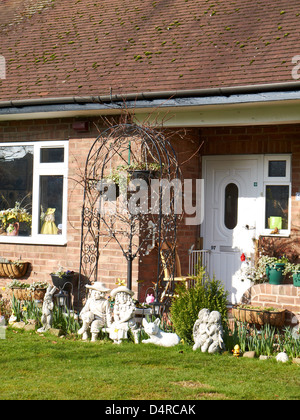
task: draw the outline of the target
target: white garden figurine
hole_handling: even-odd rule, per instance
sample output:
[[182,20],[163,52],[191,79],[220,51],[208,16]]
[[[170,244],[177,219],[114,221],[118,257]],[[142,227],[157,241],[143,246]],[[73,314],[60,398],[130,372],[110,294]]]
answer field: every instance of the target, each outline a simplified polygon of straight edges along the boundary
[[132,296],[134,295],[134,291],[129,290],[126,286],[122,285],[111,291],[111,297],[115,299],[113,314],[113,322],[110,327],[105,331],[109,331],[109,338],[113,340],[115,344],[121,344],[122,340],[127,339],[129,329],[132,333],[134,338],[135,343],[138,343],[138,336],[139,330],[135,322],[135,313],[136,307],[133,301]]
[[180,343],[180,339],[178,335],[176,333],[172,333],[164,332],[160,329],[159,324],[160,326],[160,319],[158,318],[153,322],[148,322],[144,317],[143,321],[143,325],[145,332],[149,335],[149,339],[142,340],[142,343],[150,343],[165,347],[171,347],[176,345]]
[[53,296],[56,290],[56,286],[53,286],[49,285],[46,291],[43,302],[42,311],[42,315],[41,319],[42,327],[37,330],[37,332],[45,332],[49,330],[52,326],[53,310],[54,306],[53,301]]
[[198,314],[198,318],[195,323],[193,329],[193,338],[195,343],[193,347],[193,350],[197,350],[199,348],[203,349],[202,348],[205,344],[208,338],[208,334],[207,327],[210,311],[208,309],[204,308],[205,309],[200,310]]
[[221,319],[221,315],[218,311],[214,311],[210,312],[209,310],[205,308],[200,311],[198,315],[198,320],[195,322],[193,330],[193,336],[195,343],[193,347],[193,351],[199,349],[200,347],[202,352],[215,353],[220,351],[224,349],[223,334],[223,329]]
[[90,329],[91,335],[91,341],[93,342],[97,340],[100,330],[105,327],[109,327],[111,324],[111,315],[110,304],[106,298],[105,299],[105,294],[110,291],[102,282],[96,282],[92,285],[86,285],[87,288],[90,289],[90,296],[87,300],[85,305],[79,315],[83,322],[83,326],[79,329],[78,334],[81,335],[83,340],[87,340],[89,336],[88,332]]

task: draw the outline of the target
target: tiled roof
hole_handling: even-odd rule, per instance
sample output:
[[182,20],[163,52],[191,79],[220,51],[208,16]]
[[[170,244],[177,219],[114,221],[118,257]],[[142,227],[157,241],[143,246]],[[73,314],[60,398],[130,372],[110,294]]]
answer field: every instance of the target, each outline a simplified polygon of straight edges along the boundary
[[6,60],[6,80],[0,80],[0,101],[37,98],[118,94],[195,89],[268,83],[292,82],[293,57],[300,54],[300,5],[298,0],[247,1],[243,0],[200,0],[0,0],[0,53]]

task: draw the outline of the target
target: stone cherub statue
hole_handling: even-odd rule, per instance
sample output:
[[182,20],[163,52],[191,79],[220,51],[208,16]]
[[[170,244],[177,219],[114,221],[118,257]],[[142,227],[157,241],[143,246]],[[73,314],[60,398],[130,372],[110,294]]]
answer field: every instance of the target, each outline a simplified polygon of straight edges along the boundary
[[46,291],[43,302],[42,311],[42,315],[41,319],[42,327],[37,330],[37,332],[45,332],[51,328],[52,326],[53,310],[54,306],[53,301],[53,296],[56,290],[56,286],[53,286],[49,285]]
[[202,352],[215,353],[220,351],[224,349],[223,334],[223,329],[221,319],[221,315],[218,311],[214,311],[210,312],[208,309],[204,308],[199,312],[198,317],[194,325],[193,329],[193,333],[194,343],[193,350],[200,348]]
[[138,328],[135,322],[135,313],[136,307],[133,301],[132,296],[134,295],[134,291],[129,290],[126,286],[122,285],[111,291],[111,297],[115,299],[113,314],[114,320],[112,324],[109,329],[109,338],[113,340],[115,344],[120,344],[123,340],[128,338],[128,332],[130,329],[133,334],[135,343],[138,343]]
[[87,288],[91,290],[90,295],[85,304],[79,316],[82,319],[83,323],[82,327],[78,330],[78,334],[81,335],[83,340],[88,340],[88,332],[90,329],[91,335],[91,342],[96,341],[96,340],[101,329],[105,327],[109,327],[111,324],[111,313],[110,304],[106,298],[105,299],[105,294],[111,290],[106,288],[104,284],[100,282],[96,282],[92,285],[86,285]]

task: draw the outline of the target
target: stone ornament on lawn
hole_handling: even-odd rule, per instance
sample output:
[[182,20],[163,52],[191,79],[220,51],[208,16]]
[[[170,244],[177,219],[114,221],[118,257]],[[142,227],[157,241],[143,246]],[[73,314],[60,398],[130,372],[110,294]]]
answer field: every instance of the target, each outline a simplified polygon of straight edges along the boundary
[[56,286],[52,287],[54,286],[49,285],[46,291],[43,302],[42,311],[42,315],[41,319],[42,327],[37,330],[37,332],[45,332],[49,330],[52,326],[53,310],[54,306],[53,301],[53,296],[56,291]]
[[213,311],[211,312],[205,308],[199,311],[198,318],[194,325],[193,329],[193,333],[194,343],[193,350],[200,348],[202,352],[215,353],[220,351],[224,349],[223,334],[223,329],[221,319],[221,314],[217,311]]
[[106,293],[110,292],[110,289],[106,288],[104,284],[100,282],[96,282],[92,285],[86,285],[87,288],[90,289],[90,296],[87,300],[84,306],[79,315],[83,322],[82,327],[78,330],[78,334],[81,335],[83,340],[87,340],[89,337],[88,333],[90,329],[91,335],[91,341],[93,342],[97,340],[100,330],[105,327],[109,327],[111,324],[111,315],[110,304],[105,297]]
[[113,340],[115,344],[120,344],[123,340],[128,338],[128,332],[130,329],[133,335],[135,343],[138,343],[138,334],[139,330],[135,322],[135,313],[136,307],[133,301],[132,297],[135,293],[127,288],[128,287],[122,285],[111,291],[111,297],[116,299],[115,300],[113,312],[113,322],[110,328],[106,329],[109,333],[109,338]]
[[165,347],[171,347],[176,345],[180,343],[180,337],[175,333],[170,333],[162,331],[159,327],[160,323],[160,319],[158,318],[153,322],[149,322],[145,319],[143,319],[143,326],[146,333],[149,337],[149,339],[142,340],[142,343],[149,343]]

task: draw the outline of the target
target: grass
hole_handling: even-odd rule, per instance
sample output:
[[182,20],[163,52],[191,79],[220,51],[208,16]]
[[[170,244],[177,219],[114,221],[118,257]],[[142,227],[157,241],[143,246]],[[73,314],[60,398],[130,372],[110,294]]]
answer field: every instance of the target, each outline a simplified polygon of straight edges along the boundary
[[191,346],[181,344],[172,348],[162,348],[157,346],[125,342],[120,345],[115,345],[109,341],[83,342],[73,338],[58,338],[49,334],[40,335],[35,332],[29,332],[7,328],[5,339],[0,340],[0,352],[1,356],[0,369],[0,400],[72,400],[76,399],[87,400],[239,400],[300,400],[300,366],[292,363],[284,364],[271,360],[261,361],[257,359],[235,358],[231,354],[213,355],[193,351]]

